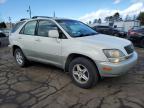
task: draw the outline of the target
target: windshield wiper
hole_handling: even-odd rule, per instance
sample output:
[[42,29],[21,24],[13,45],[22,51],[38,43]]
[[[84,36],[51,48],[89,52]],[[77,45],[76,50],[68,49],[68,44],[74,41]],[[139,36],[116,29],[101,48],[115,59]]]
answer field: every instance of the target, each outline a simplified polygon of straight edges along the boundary
[[100,34],[98,33],[91,33],[89,34],[81,34],[77,36],[72,36],[75,37],[79,37],[90,36]]
[[81,35],[73,36],[74,37],[83,37],[88,35],[86,34],[79,34]]
[[92,34],[88,34],[87,36],[96,35],[100,33],[90,33]]

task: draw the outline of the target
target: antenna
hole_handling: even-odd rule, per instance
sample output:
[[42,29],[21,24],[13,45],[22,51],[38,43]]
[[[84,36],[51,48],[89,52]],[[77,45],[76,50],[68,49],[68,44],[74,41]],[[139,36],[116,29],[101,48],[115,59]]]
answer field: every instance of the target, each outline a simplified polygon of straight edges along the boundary
[[12,26],[11,17],[8,17],[10,25],[10,28],[12,28]]

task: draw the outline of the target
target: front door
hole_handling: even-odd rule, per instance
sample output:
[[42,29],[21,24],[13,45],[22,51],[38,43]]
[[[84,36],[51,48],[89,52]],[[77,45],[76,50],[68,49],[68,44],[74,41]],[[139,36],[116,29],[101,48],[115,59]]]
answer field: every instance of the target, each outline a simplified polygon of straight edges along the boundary
[[46,62],[60,66],[61,64],[61,48],[62,46],[61,39],[56,38],[52,38],[48,36],[48,31],[53,29],[57,29],[57,27],[55,23],[51,21],[47,20],[40,20],[38,25],[36,34],[35,39],[34,45],[33,47],[35,51],[35,57],[42,61]]

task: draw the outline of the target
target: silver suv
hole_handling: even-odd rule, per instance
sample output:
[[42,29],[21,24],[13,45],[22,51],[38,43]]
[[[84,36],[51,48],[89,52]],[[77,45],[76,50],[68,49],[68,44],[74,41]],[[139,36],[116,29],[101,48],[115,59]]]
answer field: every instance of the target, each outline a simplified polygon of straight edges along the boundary
[[10,41],[10,48],[11,48],[16,61],[19,66],[23,67],[27,65],[29,61],[36,61],[40,62],[54,65],[63,69],[67,72],[69,72],[72,79],[74,83],[80,87],[85,88],[89,88],[95,85],[100,77],[112,77],[119,76],[125,73],[133,67],[136,63],[138,57],[131,42],[127,40],[115,37],[112,37],[107,35],[99,34],[95,31],[83,23],[79,21],[67,19],[54,18],[46,17],[38,17],[38,16],[31,19],[18,22],[13,29],[11,35],[9,39]]

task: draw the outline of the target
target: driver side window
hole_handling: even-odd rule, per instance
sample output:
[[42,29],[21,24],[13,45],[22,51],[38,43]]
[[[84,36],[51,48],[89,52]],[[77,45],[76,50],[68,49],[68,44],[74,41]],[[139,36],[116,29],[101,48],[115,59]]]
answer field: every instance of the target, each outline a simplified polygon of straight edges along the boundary
[[56,24],[51,21],[45,20],[40,20],[38,25],[37,34],[38,36],[49,37],[48,34],[49,30],[57,30],[58,29]]

